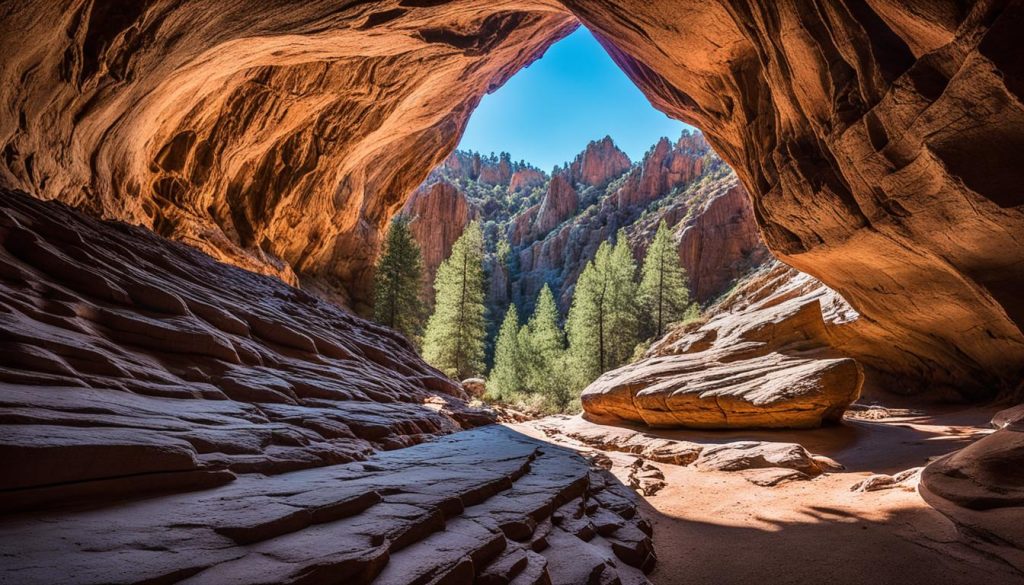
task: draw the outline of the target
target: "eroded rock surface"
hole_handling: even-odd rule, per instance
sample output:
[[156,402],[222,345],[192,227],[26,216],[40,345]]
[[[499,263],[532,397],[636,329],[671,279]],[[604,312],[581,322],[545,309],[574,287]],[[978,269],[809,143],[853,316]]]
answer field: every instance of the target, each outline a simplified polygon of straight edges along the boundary
[[58,198],[99,214],[139,224],[199,248],[217,258],[295,282],[295,272],[309,279],[324,278],[348,292],[355,307],[368,299],[371,270],[385,226],[428,172],[454,148],[473,108],[481,98],[578,25],[556,1],[502,2],[473,0],[448,3],[414,1],[346,2],[320,0],[282,7],[274,3],[209,1],[131,2],[76,0],[60,3],[21,1],[6,7],[0,23],[0,93],[8,106],[0,120],[0,182],[46,198]]
[[924,468],[920,478],[919,490],[926,501],[955,522],[962,532],[976,541],[978,545],[1004,558],[1020,570],[1024,572],[1024,410],[1017,407],[999,413],[993,421],[998,430],[965,448],[938,459]]
[[376,450],[408,447],[429,438],[493,420],[490,414],[465,407],[462,388],[422,362],[405,338],[274,279],[219,263],[189,247],[169,242],[143,229],[88,218],[55,203],[47,203],[4,190],[0,194],[0,320],[4,333],[0,355],[0,432],[4,459],[20,471],[5,475],[3,501],[25,505],[80,495],[129,493],[181,483],[199,486],[227,481],[233,473],[274,473],[362,459]]
[[736,0],[508,0],[305,2],[298,6],[205,0],[131,4],[77,0],[60,3],[15,0],[0,20],[0,104],[1,181],[44,198],[59,198],[105,215],[137,222],[239,264],[291,279],[325,277],[347,288],[355,305],[365,299],[382,228],[433,166],[450,152],[480,96],[497,87],[582,20],[658,108],[702,128],[718,152],[735,169],[754,201],[755,216],[769,247],[785,261],[839,291],[867,319],[882,369],[928,384],[955,384],[966,396],[984,396],[1019,380],[1024,367],[1024,309],[1019,292],[1024,276],[1022,173],[1016,154],[1024,142],[1024,107],[1019,36],[1024,10],[1018,2],[935,0],[845,0],[811,8],[800,2],[749,3]]
[[664,475],[648,462],[681,466],[691,466],[700,471],[715,471],[736,472],[752,483],[766,487],[793,480],[807,480],[827,472],[842,470],[843,466],[826,457],[813,454],[797,443],[760,441],[738,441],[710,444],[661,437],[622,426],[595,424],[580,416],[553,416],[525,424],[537,429],[553,441],[580,449],[597,449],[599,457],[607,457],[619,452],[635,456],[631,462],[618,461],[619,466],[628,469],[631,487],[645,495],[652,495],[664,487]]
[[540,442],[497,425],[457,434],[411,448],[377,454],[361,462],[268,476],[248,474],[220,488],[152,498],[110,507],[53,511],[30,517],[0,518],[0,556],[4,557],[3,579],[23,584],[63,582],[71,575],[75,583],[344,583],[408,584],[413,583],[647,583],[642,574],[655,564],[649,524],[637,514],[635,496],[616,480],[569,450]]
[[644,359],[605,374],[585,389],[581,398],[586,416],[597,421],[632,421],[655,427],[727,428],[806,428],[840,420],[846,408],[859,397],[864,375],[860,363],[835,350],[837,334],[833,330],[855,316],[843,300],[821,284],[780,265],[768,265],[743,283],[738,294],[713,309],[711,320],[678,328],[653,346]]
[[642,583],[655,562],[648,524],[638,515],[631,490],[574,453],[493,425],[469,432],[464,429],[494,421],[493,413],[466,407],[462,388],[421,362],[405,339],[272,278],[221,264],[191,248],[164,240],[144,229],[87,218],[63,206],[3,190],[0,194],[0,392],[0,454],[6,470],[0,483],[0,581],[22,583],[230,583],[408,583],[412,582],[573,583],[581,570],[602,582]]

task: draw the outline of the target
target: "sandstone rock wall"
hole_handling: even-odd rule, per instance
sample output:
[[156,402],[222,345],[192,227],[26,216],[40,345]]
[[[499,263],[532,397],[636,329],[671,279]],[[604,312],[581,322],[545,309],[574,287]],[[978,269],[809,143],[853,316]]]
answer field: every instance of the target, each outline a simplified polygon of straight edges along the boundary
[[438,267],[450,254],[454,244],[477,213],[464,196],[455,186],[445,180],[419,187],[413,194],[402,211],[411,218],[410,229],[416,241],[420,246],[424,268],[424,298],[433,300],[433,283]]
[[139,224],[199,248],[220,259],[295,281],[293,272],[330,277],[345,287],[357,308],[368,298],[371,270],[384,228],[415,186],[454,148],[470,113],[480,99],[577,25],[556,1],[348,2],[321,0],[300,3],[205,0],[150,2],[71,0],[48,2],[18,0],[5,5],[0,25],[0,103],[1,184],[87,208],[96,214]]
[[337,276],[358,304],[365,296],[381,230],[431,168],[451,150],[477,100],[583,21],[658,108],[701,127],[753,196],[755,215],[769,247],[785,261],[836,288],[879,330],[878,346],[891,371],[932,384],[953,383],[975,397],[1015,383],[1024,368],[1024,308],[1019,291],[1024,278],[1022,171],[1016,156],[1024,142],[1019,36],[1024,8],[1014,0],[844,0],[826,3],[671,0],[525,0],[433,2],[386,0],[345,4],[320,0],[297,4],[205,1],[137,3],[15,0],[6,4],[0,25],[1,181],[37,195],[85,206],[94,213],[136,222],[235,262],[293,279],[292,273]]
[[908,378],[955,384],[968,394],[985,395],[1020,378],[1024,364],[1024,314],[1019,291],[1024,280],[1024,215],[1019,185],[1024,184],[1024,170],[1014,158],[1024,142],[1024,102],[1020,72],[1022,4],[1014,1],[846,1],[812,4],[791,0],[767,3],[725,0],[711,2],[568,0],[564,3],[599,37],[617,62],[659,108],[704,130],[717,151],[736,171],[754,199],[755,214],[769,248],[784,261],[835,288],[880,331],[876,344],[889,369]]
[[591,186],[603,186],[613,179],[618,177],[631,168],[631,160],[614,143],[610,136],[605,136],[602,140],[590,142],[585,150],[576,157],[566,170],[571,182],[580,183]]
[[[688,272],[694,299],[704,303],[723,292],[738,278],[770,257],[760,239],[749,198],[735,176],[714,154],[700,134],[685,134],[677,141],[660,140],[637,164],[602,191],[597,189],[597,199],[565,223],[559,222],[553,231],[536,231],[542,223],[542,207],[524,214],[516,220],[511,231],[513,244],[524,246],[518,252],[519,279],[513,284],[520,306],[529,306],[544,283],[551,284],[564,309],[568,309],[574,284],[588,261],[593,258],[599,245],[621,228],[625,230],[637,257],[641,260],[662,219],[676,233],[681,263]],[[521,234],[526,222],[532,229]],[[585,196],[594,197],[594,191],[585,192]]]

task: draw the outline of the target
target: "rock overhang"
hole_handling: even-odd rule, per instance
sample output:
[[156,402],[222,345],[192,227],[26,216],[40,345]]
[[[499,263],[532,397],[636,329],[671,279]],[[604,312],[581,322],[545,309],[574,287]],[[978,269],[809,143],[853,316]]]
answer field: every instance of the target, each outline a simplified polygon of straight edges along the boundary
[[355,308],[363,305],[382,229],[430,168],[450,152],[477,102],[582,22],[660,110],[700,127],[750,191],[762,236],[775,255],[840,291],[864,317],[862,356],[869,365],[924,384],[950,384],[977,398],[1018,377],[1024,366],[1024,337],[1017,293],[1022,272],[1024,215],[1004,193],[1012,164],[979,172],[998,144],[1013,145],[1024,134],[1011,30],[1022,9],[1011,3],[837,2],[812,12],[787,3],[756,7],[733,1],[703,2],[576,0],[403,2],[311,2],[286,10],[246,3],[184,2],[134,5],[129,12],[113,2],[16,3],[3,21],[5,63],[0,88],[12,109],[0,121],[2,183],[155,229],[243,267],[297,279],[339,282]]

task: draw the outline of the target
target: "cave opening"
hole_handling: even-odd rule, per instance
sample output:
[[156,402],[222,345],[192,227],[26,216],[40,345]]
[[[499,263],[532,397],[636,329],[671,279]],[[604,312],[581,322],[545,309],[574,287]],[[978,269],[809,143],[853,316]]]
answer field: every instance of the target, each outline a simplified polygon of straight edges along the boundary
[[[1012,153],[1023,141],[1021,2],[951,0],[766,2],[674,0],[311,0],[302,3],[238,1],[13,0],[0,14],[0,335],[0,582],[360,583],[813,582],[1019,583],[1023,573],[1024,351],[1019,294],[1024,278],[1024,216],[1013,186],[1024,182]],[[507,118],[503,93],[588,33],[656,111],[703,129],[631,146],[607,129],[544,162],[511,146],[481,144],[474,110],[553,150],[569,129]],[[474,281],[497,346],[506,327],[524,371],[471,379],[419,355],[416,336],[369,319],[390,221],[405,215],[427,265],[453,256]],[[642,284],[662,220],[671,227],[667,258],[686,269],[690,312],[588,362],[569,360],[574,345],[639,327],[625,307],[651,297]],[[527,393],[584,415],[553,414],[547,402],[493,400],[490,382],[516,374],[545,391]],[[479,220],[479,254],[456,243]],[[576,295],[589,287],[586,313],[571,327]]]

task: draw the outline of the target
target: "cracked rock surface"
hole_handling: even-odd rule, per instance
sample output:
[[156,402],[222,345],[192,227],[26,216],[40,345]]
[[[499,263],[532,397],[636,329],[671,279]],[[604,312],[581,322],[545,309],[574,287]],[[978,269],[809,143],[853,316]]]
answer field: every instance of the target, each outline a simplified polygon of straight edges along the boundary
[[467,408],[462,388],[423,363],[402,337],[271,278],[219,263],[193,249],[167,241],[143,229],[89,218],[58,204],[3,190],[0,194],[0,322],[5,333],[0,354],[0,453],[5,469],[0,486],[0,581],[16,583],[460,583],[573,584],[583,573],[596,583],[642,583],[655,562],[648,523],[638,515],[634,493],[575,453],[494,425],[464,430],[493,421],[493,413]]

